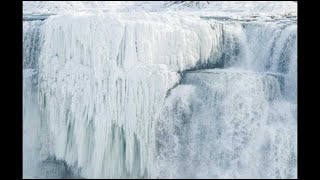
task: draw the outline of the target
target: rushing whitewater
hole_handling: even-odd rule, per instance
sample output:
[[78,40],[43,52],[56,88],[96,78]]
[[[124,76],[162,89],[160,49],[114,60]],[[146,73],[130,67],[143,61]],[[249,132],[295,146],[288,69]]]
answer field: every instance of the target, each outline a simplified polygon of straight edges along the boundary
[[42,21],[23,21],[24,73],[24,136],[31,140],[24,144],[24,174],[34,176],[36,170],[56,178],[75,176],[87,178],[297,178],[297,119],[296,115],[297,79],[297,20],[288,18],[254,21],[223,20],[211,16],[188,15],[182,16],[178,13],[114,12],[80,12],[61,15],[53,15]]

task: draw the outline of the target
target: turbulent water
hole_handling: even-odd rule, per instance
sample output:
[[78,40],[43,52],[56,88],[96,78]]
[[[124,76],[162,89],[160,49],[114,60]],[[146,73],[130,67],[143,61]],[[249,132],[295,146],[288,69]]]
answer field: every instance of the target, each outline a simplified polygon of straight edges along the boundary
[[262,21],[245,21],[221,20],[214,18],[202,18],[198,16],[183,16],[176,14],[113,13],[104,12],[61,15],[52,16],[45,20],[23,21],[24,77],[24,138],[24,143],[24,172],[25,176],[66,177],[106,178],[297,178],[297,173],[297,103],[297,25],[295,19],[284,18],[280,20]]

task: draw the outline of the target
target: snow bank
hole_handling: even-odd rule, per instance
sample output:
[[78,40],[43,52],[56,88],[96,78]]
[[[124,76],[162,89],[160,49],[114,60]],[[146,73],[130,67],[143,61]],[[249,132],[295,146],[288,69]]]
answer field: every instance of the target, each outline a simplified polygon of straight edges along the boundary
[[23,10],[24,14],[57,14],[71,12],[81,11],[85,10],[89,10],[93,11],[98,10],[122,12],[165,12],[172,11],[187,12],[204,11],[219,12],[223,13],[227,12],[236,13],[259,13],[280,14],[297,13],[297,3],[288,1],[259,1],[255,2],[251,1],[227,1],[229,2],[221,1],[161,1],[157,2],[139,1],[134,2],[130,1],[68,1],[23,1]]

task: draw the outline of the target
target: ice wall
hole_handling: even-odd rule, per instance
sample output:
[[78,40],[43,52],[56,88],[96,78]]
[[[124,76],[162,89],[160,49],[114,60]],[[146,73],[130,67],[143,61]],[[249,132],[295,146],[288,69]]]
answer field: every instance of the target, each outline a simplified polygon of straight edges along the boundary
[[44,142],[49,142],[41,151],[62,160],[81,169],[83,177],[140,177],[149,175],[153,165],[154,123],[159,113],[159,109],[162,105],[168,89],[174,86],[179,81],[179,76],[176,72],[192,67],[200,60],[205,61],[212,53],[211,48],[215,42],[211,26],[198,18],[182,18],[177,16],[159,15],[151,16],[141,13],[135,15],[110,13],[106,14],[89,14],[60,16],[47,19],[42,28],[44,41],[39,59],[39,98],[43,123],[49,136]]

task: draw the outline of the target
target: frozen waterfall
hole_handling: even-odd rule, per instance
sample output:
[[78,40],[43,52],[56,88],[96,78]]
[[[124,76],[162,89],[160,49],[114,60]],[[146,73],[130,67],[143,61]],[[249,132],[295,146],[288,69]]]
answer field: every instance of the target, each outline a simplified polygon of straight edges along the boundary
[[29,138],[24,147],[24,167],[33,167],[48,160],[55,162],[54,168],[65,177],[70,173],[87,178],[295,178],[297,174],[297,103],[297,25],[295,20],[288,19],[265,21],[244,21],[222,20],[191,15],[157,13],[107,12],[93,13],[84,12],[76,14],[53,15],[44,20],[23,21],[24,77],[24,134]]

